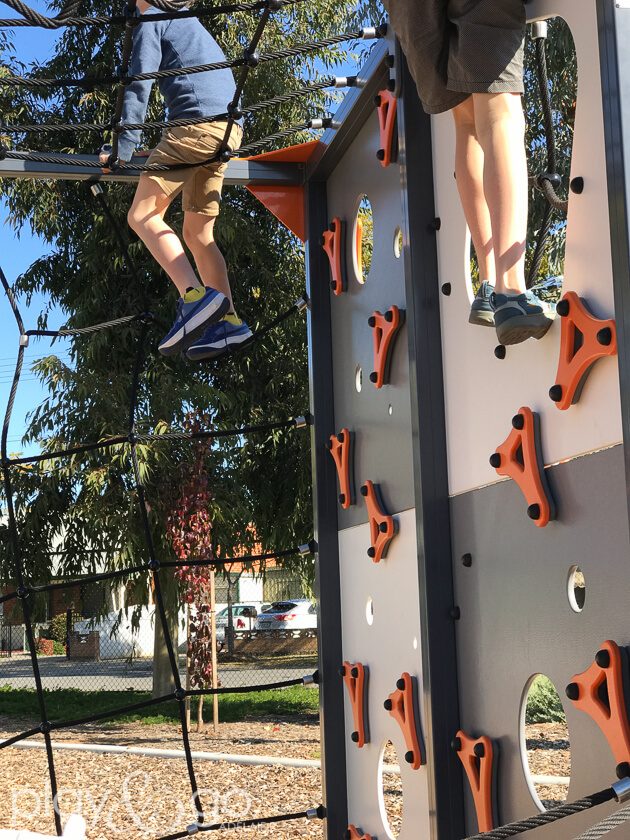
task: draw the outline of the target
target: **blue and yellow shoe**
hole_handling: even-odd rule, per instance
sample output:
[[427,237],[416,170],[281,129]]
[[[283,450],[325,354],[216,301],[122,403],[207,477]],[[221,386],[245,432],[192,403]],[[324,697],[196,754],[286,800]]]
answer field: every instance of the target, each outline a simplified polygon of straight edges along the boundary
[[491,304],[491,296],[494,291],[494,286],[488,281],[483,281],[471,306],[469,318],[469,323],[474,325],[487,326],[491,327],[495,325],[494,314],[494,310]]
[[171,329],[158,345],[159,353],[168,356],[187,350],[209,326],[222,318],[230,308],[229,300],[219,291],[209,288],[197,288],[188,290],[183,298],[178,301],[178,307],[176,319]]
[[190,346],[186,354],[188,359],[192,361],[198,361],[214,359],[231,350],[244,344],[252,338],[252,332],[246,323],[233,315],[227,315],[224,319],[208,328],[200,339]]
[[540,299],[529,289],[527,292],[517,295],[509,295],[493,293],[491,297],[491,304],[494,309],[495,324],[498,340],[503,345],[512,345],[520,343],[530,338],[541,339],[547,332],[551,326],[555,317],[555,311],[545,302]]

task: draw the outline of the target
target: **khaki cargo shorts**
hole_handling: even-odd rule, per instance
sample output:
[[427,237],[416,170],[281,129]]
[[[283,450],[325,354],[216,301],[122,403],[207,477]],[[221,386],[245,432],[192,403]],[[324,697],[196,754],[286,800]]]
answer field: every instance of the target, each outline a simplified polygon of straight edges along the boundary
[[526,18],[523,0],[384,0],[393,27],[401,43],[426,113],[442,113],[461,103],[472,93],[523,93],[523,59]]
[[[146,174],[150,179],[158,183],[165,194],[174,198],[181,192],[184,211],[194,212],[213,217],[219,216],[222,187],[227,163],[216,162],[208,165]],[[220,148],[227,129],[227,122],[210,122],[192,126],[168,129],[164,132],[160,141],[148,158],[148,164],[179,165],[205,161],[214,156]],[[231,151],[237,151],[241,144],[243,133],[242,128],[234,124],[228,144]]]

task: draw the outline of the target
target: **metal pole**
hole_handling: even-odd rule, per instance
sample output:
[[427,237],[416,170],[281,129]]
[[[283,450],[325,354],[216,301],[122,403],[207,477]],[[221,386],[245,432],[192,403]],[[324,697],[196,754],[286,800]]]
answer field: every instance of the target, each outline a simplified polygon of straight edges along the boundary
[[[211,569],[210,576],[210,608],[211,630],[211,645],[212,667],[212,689],[218,688],[217,659],[216,613],[216,599],[215,572]],[[213,728],[216,734],[218,730],[219,720],[219,699],[216,693],[213,696]]]

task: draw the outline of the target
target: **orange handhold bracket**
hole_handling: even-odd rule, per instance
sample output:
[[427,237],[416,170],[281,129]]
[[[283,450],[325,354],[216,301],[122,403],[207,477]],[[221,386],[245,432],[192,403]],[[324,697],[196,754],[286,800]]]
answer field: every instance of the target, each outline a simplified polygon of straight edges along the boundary
[[368,705],[368,688],[369,668],[360,663],[351,663],[346,661],[340,670],[341,675],[347,688],[352,708],[354,724],[354,730],[351,735],[351,740],[361,749],[369,740]]
[[362,829],[358,828],[353,825],[349,825],[348,829],[344,834],[344,840],[373,840],[372,836],[363,832]]
[[419,715],[417,680],[405,671],[396,684],[396,691],[390,694],[383,706],[398,723],[404,736],[407,749],[405,760],[415,770],[426,763],[423,739]]
[[346,224],[340,217],[335,217],[330,224],[329,229],[322,234],[322,246],[329,259],[332,277],[331,288],[335,295],[338,296],[347,291],[347,267],[345,255],[346,251]]
[[589,715],[600,728],[607,740],[617,763],[617,775],[621,778],[630,775],[630,727],[627,704],[630,699],[628,691],[628,659],[626,650],[620,647],[613,641],[607,640],[596,655],[593,664],[585,671],[573,677],[566,689],[567,696],[577,708]]
[[361,488],[361,493],[365,500],[368,512],[370,528],[371,545],[367,553],[374,563],[378,563],[387,556],[390,544],[397,532],[397,524],[393,517],[385,513],[379,486],[368,480]]
[[528,515],[538,527],[543,527],[556,517],[555,505],[546,477],[540,439],[540,417],[526,407],[522,407],[512,421],[513,429],[504,443],[500,445],[490,459],[491,466],[501,475],[510,477],[517,483],[526,499],[528,506]]
[[405,320],[405,310],[401,310],[397,306],[393,306],[384,314],[377,311],[368,319],[368,323],[373,332],[374,365],[375,369],[370,375],[370,380],[378,390],[390,381],[391,362],[394,344],[396,338]]
[[557,306],[556,312],[561,316],[561,332],[560,355],[555,385],[549,390],[549,395],[560,410],[565,410],[579,401],[584,384],[594,363],[601,358],[617,355],[617,338],[615,321],[598,319],[589,312],[584,301],[575,292],[567,292]]
[[497,801],[496,790],[497,749],[492,740],[486,736],[474,739],[459,729],[453,742],[453,747],[457,753],[466,773],[471,789],[476,812],[479,832],[486,832],[492,830],[498,824],[496,805]]
[[339,497],[339,502],[342,508],[347,509],[356,503],[355,492],[353,464],[354,445],[355,435],[346,428],[337,434],[330,437],[327,446],[335,463],[337,469],[340,492]]
[[377,157],[383,167],[387,167],[397,159],[398,144],[397,127],[397,109],[398,101],[395,95],[387,89],[383,89],[375,98],[379,122],[381,147],[377,153]]

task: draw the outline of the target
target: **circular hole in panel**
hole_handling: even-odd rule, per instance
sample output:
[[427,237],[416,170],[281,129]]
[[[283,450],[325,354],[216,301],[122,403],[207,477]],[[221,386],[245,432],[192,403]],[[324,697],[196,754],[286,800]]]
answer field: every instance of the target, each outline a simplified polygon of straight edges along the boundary
[[355,387],[357,392],[360,393],[362,389],[362,385],[363,377],[362,369],[360,365],[357,365],[355,371]]
[[389,416],[392,416],[393,414],[393,408],[392,404],[389,404],[388,408],[388,412]]
[[571,608],[576,612],[581,612],[584,608],[586,596],[586,587],[584,575],[580,567],[575,565],[570,568],[568,578],[568,597]]
[[365,613],[367,623],[371,626],[374,620],[374,610],[373,601],[372,597],[368,597]]
[[412,644],[413,649],[416,650],[418,649],[418,641],[416,637],[414,637]]
[[372,206],[366,194],[360,196],[355,219],[352,241],[353,265],[356,280],[361,284],[365,283],[369,274],[372,262],[374,240],[373,235],[373,217]]
[[401,258],[403,247],[403,237],[402,230],[398,227],[397,227],[394,234],[394,240],[393,244],[394,254],[397,259]]
[[521,757],[526,780],[533,800],[541,811],[563,804],[567,798],[571,768],[571,755],[569,735],[566,717],[559,694],[551,680],[542,674],[537,674],[527,683],[521,706],[520,727]]
[[383,745],[380,755],[378,777],[378,801],[382,821],[388,837],[393,840],[398,837],[401,829],[403,816],[403,796],[402,779],[398,757],[393,741],[387,740]]

